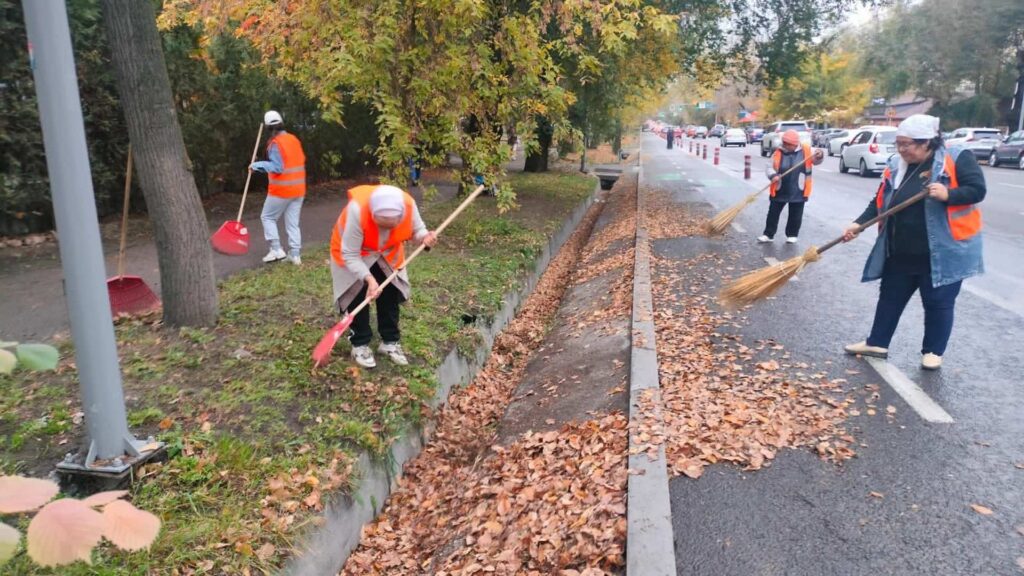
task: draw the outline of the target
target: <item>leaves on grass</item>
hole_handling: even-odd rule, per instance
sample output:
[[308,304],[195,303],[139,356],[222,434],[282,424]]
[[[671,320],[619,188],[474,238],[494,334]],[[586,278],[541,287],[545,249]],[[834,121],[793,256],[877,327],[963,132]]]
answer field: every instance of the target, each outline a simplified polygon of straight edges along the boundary
[[0,476],[0,514],[11,514],[32,511],[44,505],[56,496],[59,491],[58,485],[52,481],[18,476]]
[[103,515],[78,500],[72,499],[66,499],[52,502],[37,513],[29,525],[27,533],[28,541],[27,550],[30,557],[38,564],[45,567],[69,564],[79,560],[91,563],[91,552],[102,537],[105,525]]
[[21,535],[19,531],[8,525],[0,522],[0,566],[13,556],[17,549],[19,544]]
[[103,507],[103,536],[123,550],[132,551],[148,548],[159,533],[161,524],[160,519],[151,513],[137,508],[124,500],[114,500]]

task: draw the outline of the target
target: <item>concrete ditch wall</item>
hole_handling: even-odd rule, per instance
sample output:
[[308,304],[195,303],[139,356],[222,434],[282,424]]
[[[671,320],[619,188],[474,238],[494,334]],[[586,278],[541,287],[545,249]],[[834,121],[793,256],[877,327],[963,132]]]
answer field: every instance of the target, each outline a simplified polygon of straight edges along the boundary
[[[296,576],[332,576],[338,573],[351,552],[359,543],[362,527],[374,519],[380,511],[400,476],[405,463],[419,454],[433,433],[433,422],[427,422],[421,427],[410,429],[392,445],[389,458],[382,460],[375,459],[365,452],[358,457],[357,468],[361,475],[358,488],[355,493],[333,498],[323,515],[324,523],[306,536],[298,555],[289,562],[283,573]],[[599,189],[597,184],[592,194],[577,207],[552,237],[535,262],[534,269],[522,282],[519,289],[509,292],[504,298],[505,305],[488,323],[480,327],[482,341],[472,357],[466,357],[456,349],[451,350],[437,370],[439,386],[431,405],[435,408],[444,404],[454,387],[468,384],[485,363],[496,337],[508,324],[518,311],[521,304],[532,292],[553,257],[561,248],[576,228],[594,201]]]

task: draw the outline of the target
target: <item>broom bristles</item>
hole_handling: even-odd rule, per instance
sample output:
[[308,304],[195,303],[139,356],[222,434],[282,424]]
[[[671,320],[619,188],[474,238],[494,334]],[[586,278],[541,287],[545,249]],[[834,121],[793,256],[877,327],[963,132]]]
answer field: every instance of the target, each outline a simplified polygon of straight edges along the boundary
[[809,263],[819,260],[817,248],[812,246],[802,255],[774,264],[762,268],[746,274],[734,280],[721,289],[719,299],[726,307],[738,307],[750,304],[774,294],[785,285]]
[[710,236],[723,234],[740,213],[750,204],[755,201],[761,192],[759,191],[754,193],[750,194],[738,203],[720,212],[711,219],[705,222],[703,228],[706,235]]

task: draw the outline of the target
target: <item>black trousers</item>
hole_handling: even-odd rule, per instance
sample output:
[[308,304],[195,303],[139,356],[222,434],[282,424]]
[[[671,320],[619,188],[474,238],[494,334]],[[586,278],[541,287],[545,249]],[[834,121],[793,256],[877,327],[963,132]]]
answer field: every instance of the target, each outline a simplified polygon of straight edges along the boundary
[[[388,284],[376,301],[378,331],[383,342],[394,343],[399,341],[401,334],[399,327],[400,311],[400,305],[405,299],[401,291],[392,284]],[[356,315],[351,326],[352,333],[350,339],[352,346],[364,346],[369,344],[372,338],[372,331],[370,323],[370,306],[366,306]],[[348,306],[347,311],[352,311],[366,299],[366,285],[364,287]],[[375,279],[381,284],[387,277],[378,265],[374,264],[370,270]]]
[[772,200],[769,204],[769,208],[764,231],[764,235],[770,238],[774,237],[777,231],[780,218],[783,209],[788,203],[789,209],[785,232],[787,237],[795,237],[799,236],[805,202],[779,202]]

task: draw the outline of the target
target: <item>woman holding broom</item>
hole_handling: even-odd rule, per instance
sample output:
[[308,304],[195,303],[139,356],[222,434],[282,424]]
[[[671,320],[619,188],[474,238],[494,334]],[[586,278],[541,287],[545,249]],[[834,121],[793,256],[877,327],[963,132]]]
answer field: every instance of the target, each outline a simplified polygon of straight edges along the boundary
[[[821,149],[812,152],[811,146],[800,143],[799,134],[794,130],[786,130],[781,137],[781,147],[773,152],[771,164],[766,167],[766,173],[771,181],[769,209],[763,234],[756,239],[760,243],[768,243],[772,241],[777,231],[782,210],[788,203],[789,209],[786,227],[786,242],[792,244],[797,242],[802,222],[804,206],[812,191],[812,166],[821,164],[825,155]],[[794,170],[790,169],[801,164],[804,169]]]
[[940,368],[953,325],[955,301],[960,291],[962,280],[983,272],[980,203],[987,193],[984,178],[973,153],[945,148],[939,132],[939,118],[918,114],[909,117],[899,125],[896,135],[897,156],[891,157],[875,197],[856,221],[847,228],[843,240],[848,242],[857,236],[860,226],[881,212],[927,189],[927,197],[880,222],[879,235],[865,265],[862,281],[881,280],[880,293],[870,334],[866,340],[845,347],[846,353],[884,358],[905,306],[916,290],[920,292],[924,309],[925,331],[922,346],[922,368],[932,370]]

